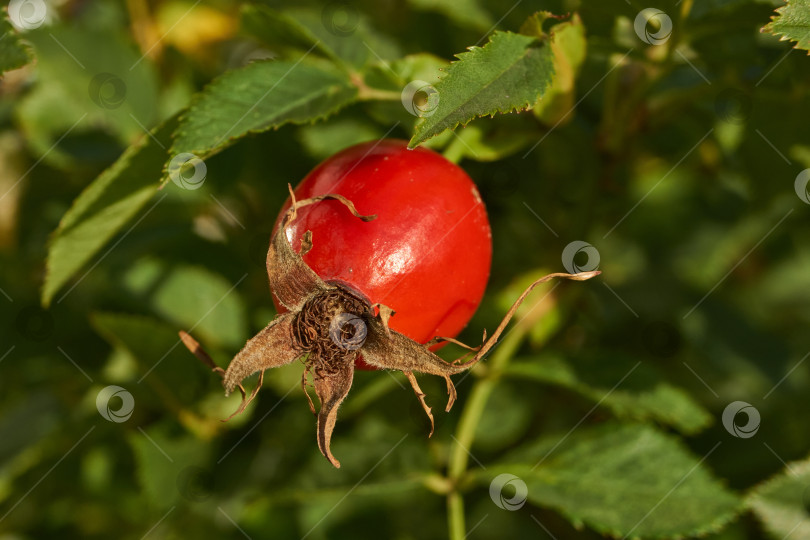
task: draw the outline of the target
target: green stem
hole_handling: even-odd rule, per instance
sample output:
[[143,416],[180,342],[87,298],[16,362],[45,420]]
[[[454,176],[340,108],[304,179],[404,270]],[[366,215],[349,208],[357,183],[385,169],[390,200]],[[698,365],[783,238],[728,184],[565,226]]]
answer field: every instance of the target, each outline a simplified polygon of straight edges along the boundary
[[453,447],[450,455],[448,467],[448,475],[450,479],[457,482],[466,473],[469,456],[468,451],[473,443],[476,429],[486,406],[489,396],[500,378],[502,372],[522,342],[529,329],[528,325],[517,324],[503,339],[487,363],[488,371],[487,377],[478,380],[473,389],[462,413],[455,438],[457,442]]
[[449,540],[465,540],[466,533],[463,496],[458,492],[454,491],[448,495],[447,501],[448,511],[448,518]]
[[358,99],[361,100],[400,101],[401,99],[401,92],[382,90],[366,86],[358,90]]
[[477,426],[484,411],[489,397],[506,366],[523,340],[530,326],[518,324],[502,341],[487,363],[487,375],[476,382],[463,411],[456,433],[456,443],[451,450],[448,465],[448,477],[454,489],[447,495],[449,536],[450,540],[462,540],[466,537],[463,498],[459,491],[459,482],[467,471],[469,455],[468,451],[473,443]]
[[358,72],[350,72],[349,75],[352,82],[358,90],[358,99],[362,101],[372,100],[393,101],[397,101],[401,100],[401,92],[390,90],[384,90],[368,86],[366,83],[362,74]]

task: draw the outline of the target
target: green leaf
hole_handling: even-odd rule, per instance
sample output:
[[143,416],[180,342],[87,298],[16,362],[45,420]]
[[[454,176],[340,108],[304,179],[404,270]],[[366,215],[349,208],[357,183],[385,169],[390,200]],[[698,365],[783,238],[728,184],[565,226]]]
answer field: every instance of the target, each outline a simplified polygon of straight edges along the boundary
[[451,64],[446,71],[446,75],[435,87],[440,99],[434,110],[427,111],[429,115],[418,122],[409,146],[414,147],[446,130],[468,122],[476,117],[525,109],[535,104],[541,97],[551,82],[554,71],[552,49],[533,37],[507,32],[495,32],[484,48],[472,47],[469,52],[458,54],[458,61]]
[[616,417],[637,420],[653,420],[673,427],[687,434],[696,433],[711,424],[712,416],[685,391],[668,383],[655,368],[623,355],[585,355],[569,361],[557,356],[546,354],[536,358],[512,361],[505,371],[506,375],[521,378],[526,378],[567,388],[610,409]]
[[193,99],[175,134],[172,155],[189,152],[203,158],[210,156],[249,133],[257,133],[289,123],[305,123],[324,118],[355,100],[358,92],[346,74],[314,64],[302,62],[258,61],[243,68],[226,73],[215,80]]
[[699,459],[687,451],[677,439],[646,425],[608,423],[600,426],[575,430],[568,436],[544,438],[528,452],[524,450],[512,456],[533,465],[496,465],[477,475],[482,483],[488,483],[500,473],[513,474],[526,483],[529,501],[539,506],[556,509],[576,525],[584,523],[601,533],[619,537],[650,538],[667,538],[698,535],[717,530],[735,516],[741,505],[740,499],[711,475]]
[[781,36],[782,41],[788,40],[796,42],[795,48],[802,49],[810,51],[810,0],[788,0],[786,5],[781,7],[776,10],[778,15],[772,16],[772,21],[762,28],[763,32]]
[[176,118],[172,118],[154,131],[153,135],[144,137],[137,143],[126,150],[116,162],[89,185],[78,197],[63,218],[51,239],[47,260],[47,271],[42,291],[42,301],[44,305],[49,305],[55,294],[119,231],[150,201],[158,189],[162,166],[166,159],[166,150],[171,134],[177,125]]
[[0,74],[10,70],[19,68],[28,63],[31,59],[31,55],[29,50],[21,41],[8,20],[4,17],[0,17]]
[[144,297],[156,313],[186,330],[193,328],[195,336],[205,342],[207,346],[238,348],[244,345],[247,338],[246,331],[247,326],[244,306],[240,297],[233,288],[234,284],[220,275],[199,267],[180,265],[170,268],[165,262],[150,258],[137,261],[123,277],[124,288],[134,295]]
[[810,537],[810,521],[807,516],[810,511],[810,457],[801,461],[790,463],[782,472],[751,491],[746,498],[746,503],[758,517],[772,537],[776,539],[790,538],[805,538]]

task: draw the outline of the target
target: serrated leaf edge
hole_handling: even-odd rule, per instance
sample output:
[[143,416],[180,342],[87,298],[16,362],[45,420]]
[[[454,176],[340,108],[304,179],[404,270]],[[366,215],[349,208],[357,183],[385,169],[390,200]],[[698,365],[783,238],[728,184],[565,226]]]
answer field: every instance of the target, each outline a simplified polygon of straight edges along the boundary
[[770,22],[760,29],[760,32],[764,33],[768,33],[775,36],[780,36],[778,41],[789,41],[794,42],[794,46],[791,48],[798,50],[806,50],[808,55],[810,56],[810,48],[806,49],[799,46],[799,40],[795,40],[789,37],[782,31],[774,29],[774,23],[776,23],[778,17],[786,16],[785,15],[784,11],[791,7],[790,0],[786,0],[785,5],[779,7],[774,10],[775,14],[771,15]]

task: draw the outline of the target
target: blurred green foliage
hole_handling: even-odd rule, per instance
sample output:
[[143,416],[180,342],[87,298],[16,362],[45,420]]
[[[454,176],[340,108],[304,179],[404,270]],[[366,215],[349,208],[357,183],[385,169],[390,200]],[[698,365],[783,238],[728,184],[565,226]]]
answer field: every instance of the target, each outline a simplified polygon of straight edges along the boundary
[[[293,10],[274,0],[242,6],[222,0],[95,2],[10,1],[0,28],[0,394],[0,534],[4,538],[465,538],[597,538],[606,535],[663,538],[698,535],[724,540],[810,538],[810,361],[810,193],[810,72],[807,54],[810,8],[805,0],[663,0],[651,8],[626,0],[301,2]],[[468,375],[456,377],[460,400],[449,414],[440,410],[446,393],[442,380],[419,378],[436,417],[436,432],[430,440],[423,411],[400,374],[358,372],[332,441],[343,468],[334,470],[318,451],[297,363],[267,374],[264,389],[243,416],[221,423],[239,404],[178,341],[177,330],[191,330],[221,366],[274,315],[263,264],[270,232],[287,190],[324,158],[348,145],[393,136],[425,144],[462,165],[478,185],[492,218],[494,259],[488,294],[461,339],[474,344],[484,327],[492,331],[523,287],[540,273],[599,263],[603,274],[590,282],[550,285],[532,294],[498,348]],[[574,240],[596,249],[563,255]]]

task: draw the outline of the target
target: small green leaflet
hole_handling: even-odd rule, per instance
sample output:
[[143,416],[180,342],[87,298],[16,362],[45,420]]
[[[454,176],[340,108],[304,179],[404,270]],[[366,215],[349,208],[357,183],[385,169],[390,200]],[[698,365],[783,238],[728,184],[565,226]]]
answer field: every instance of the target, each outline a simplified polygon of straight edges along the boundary
[[301,61],[296,62],[278,61],[257,61],[243,68],[225,73],[194,97],[175,134],[171,154],[191,153],[203,159],[221,150],[247,134],[261,132],[290,123],[302,124],[322,119],[355,100],[358,91],[347,75],[324,65]]
[[771,22],[761,29],[765,32],[781,36],[781,41],[788,40],[796,42],[795,48],[802,49],[810,51],[810,0],[788,0],[787,4],[777,9],[778,15],[773,16]]
[[776,539],[781,539],[791,537],[797,539],[810,537],[810,521],[807,517],[810,507],[810,457],[802,461],[788,464],[782,472],[751,491],[746,498],[746,503],[763,523],[770,536]]
[[417,124],[409,146],[414,147],[448,129],[465,124],[477,117],[520,110],[533,106],[544,93],[551,82],[554,71],[554,62],[552,48],[534,37],[508,32],[494,32],[489,42],[483,48],[473,47],[469,51],[456,55],[459,59],[447,68],[446,75],[435,87],[440,99],[435,108]]

